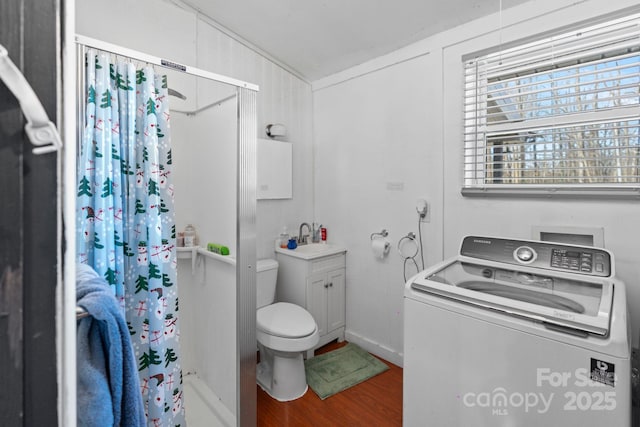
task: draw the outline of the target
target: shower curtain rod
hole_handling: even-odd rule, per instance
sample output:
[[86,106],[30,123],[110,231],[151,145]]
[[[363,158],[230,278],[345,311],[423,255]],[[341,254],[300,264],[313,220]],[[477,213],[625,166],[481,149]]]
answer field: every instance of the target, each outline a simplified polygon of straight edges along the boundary
[[76,43],[90,48],[93,48],[133,59],[168,68],[188,74],[205,78],[211,80],[255,91],[259,91],[259,86],[254,84],[214,73],[166,59],[150,55],[131,49],[77,34],[75,38]]

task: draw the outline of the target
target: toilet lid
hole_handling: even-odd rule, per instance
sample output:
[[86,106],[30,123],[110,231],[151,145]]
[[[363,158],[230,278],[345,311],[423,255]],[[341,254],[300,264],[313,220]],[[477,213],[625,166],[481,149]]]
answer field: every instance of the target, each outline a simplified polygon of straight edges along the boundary
[[256,314],[257,328],[268,334],[285,338],[298,338],[305,337],[312,334],[316,328],[316,324],[310,313],[303,308],[297,305],[289,303],[280,302],[260,308]]

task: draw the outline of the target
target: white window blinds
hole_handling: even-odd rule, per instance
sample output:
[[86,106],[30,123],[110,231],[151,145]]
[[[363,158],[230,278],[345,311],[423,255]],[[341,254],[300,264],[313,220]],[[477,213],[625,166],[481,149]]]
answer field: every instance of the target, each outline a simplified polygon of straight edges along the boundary
[[559,35],[471,59],[465,62],[464,135],[464,195],[508,192],[589,191],[595,193],[627,192],[638,196],[640,187],[640,14]]

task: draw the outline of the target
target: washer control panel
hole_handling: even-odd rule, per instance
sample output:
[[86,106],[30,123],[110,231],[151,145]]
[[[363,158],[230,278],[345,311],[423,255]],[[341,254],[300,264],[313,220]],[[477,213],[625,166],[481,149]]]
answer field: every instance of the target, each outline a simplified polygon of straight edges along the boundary
[[566,245],[554,242],[522,241],[489,237],[468,236],[463,239],[460,254],[465,256],[517,265],[524,265],[551,270],[564,271],[608,278],[611,274],[612,256],[608,251],[594,247]]

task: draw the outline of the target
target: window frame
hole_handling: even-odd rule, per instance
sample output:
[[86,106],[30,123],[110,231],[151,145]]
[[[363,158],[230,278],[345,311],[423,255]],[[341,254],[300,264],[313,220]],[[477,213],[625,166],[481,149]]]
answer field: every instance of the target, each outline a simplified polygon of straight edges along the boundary
[[[622,17],[604,17],[598,21],[584,22],[540,35],[534,39],[522,40],[471,54],[462,57],[463,91],[463,142],[462,165],[462,185],[461,192],[463,196],[509,196],[559,198],[640,198],[640,177],[633,183],[609,183],[605,184],[571,183],[567,184],[553,183],[536,184],[530,183],[505,184],[501,183],[487,183],[488,178],[484,169],[487,165],[495,162],[497,157],[488,153],[488,126],[482,131],[476,130],[472,137],[466,127],[470,127],[468,115],[469,109],[467,101],[468,95],[468,79],[467,68],[470,63],[476,64],[487,58],[509,50],[514,51],[532,45],[542,45],[560,37],[572,34],[581,35],[582,31],[592,28],[602,27],[607,29],[611,26],[624,21],[640,22],[640,12]],[[619,112],[619,116],[631,120],[640,119],[640,102],[631,108],[632,114]],[[477,116],[487,113],[491,108],[484,98],[484,110],[471,118],[477,121]],[[580,119],[573,122],[564,118],[563,125],[580,124]],[[483,89],[489,86],[489,79],[485,77]],[[469,176],[471,167],[479,176]],[[528,129],[531,125],[527,121],[521,129]],[[611,111],[599,114],[610,117]],[[634,50],[635,56],[640,56],[640,50]],[[491,160],[485,159],[488,155],[492,155]],[[478,100],[472,108],[477,109]],[[583,116],[590,113],[583,113],[576,116]],[[476,159],[468,162],[468,158]],[[475,149],[475,153],[468,154]],[[637,36],[637,31],[632,34]],[[481,140],[479,135],[483,135]]]

